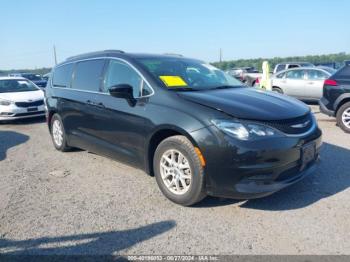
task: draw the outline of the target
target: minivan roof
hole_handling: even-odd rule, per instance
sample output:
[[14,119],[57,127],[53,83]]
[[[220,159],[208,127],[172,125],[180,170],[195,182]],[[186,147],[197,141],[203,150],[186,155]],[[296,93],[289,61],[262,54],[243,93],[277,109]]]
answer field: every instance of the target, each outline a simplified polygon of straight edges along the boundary
[[123,51],[119,50],[104,50],[102,51],[101,51],[86,53],[70,57],[69,57],[64,61],[57,65],[61,65],[64,64],[68,62],[72,62],[85,59],[88,59],[100,57],[108,57],[129,58],[152,58],[171,57],[176,57],[182,59],[189,59],[198,61],[202,61],[201,60],[183,57],[182,55],[169,53],[163,54],[156,54],[134,53],[127,53]]

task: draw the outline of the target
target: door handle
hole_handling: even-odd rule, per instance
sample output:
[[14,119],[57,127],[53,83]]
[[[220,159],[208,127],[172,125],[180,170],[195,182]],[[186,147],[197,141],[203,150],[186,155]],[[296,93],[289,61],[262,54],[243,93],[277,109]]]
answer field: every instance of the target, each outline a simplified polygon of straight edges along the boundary
[[105,108],[105,105],[101,102],[100,102],[96,104],[98,105],[96,106],[103,108]]
[[105,105],[101,102],[94,102],[90,100],[88,100],[87,99],[86,104],[98,107],[105,108]]
[[315,83],[313,82],[306,82],[309,84],[313,85]]

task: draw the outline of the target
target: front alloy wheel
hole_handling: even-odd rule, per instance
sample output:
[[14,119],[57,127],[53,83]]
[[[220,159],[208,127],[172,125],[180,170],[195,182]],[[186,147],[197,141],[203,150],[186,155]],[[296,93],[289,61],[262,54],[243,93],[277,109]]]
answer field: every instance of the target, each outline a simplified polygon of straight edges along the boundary
[[188,159],[178,150],[173,149],[167,151],[163,153],[160,163],[160,171],[162,179],[167,188],[174,194],[178,195],[182,195],[186,193],[189,189],[191,184],[192,175],[191,168],[189,164]]
[[188,206],[192,205],[200,201],[205,197],[204,174],[204,167],[192,143],[184,136],[172,136],[162,141],[158,146],[154,155],[153,166],[155,177],[158,185],[163,194],[169,199],[174,202],[181,205]]

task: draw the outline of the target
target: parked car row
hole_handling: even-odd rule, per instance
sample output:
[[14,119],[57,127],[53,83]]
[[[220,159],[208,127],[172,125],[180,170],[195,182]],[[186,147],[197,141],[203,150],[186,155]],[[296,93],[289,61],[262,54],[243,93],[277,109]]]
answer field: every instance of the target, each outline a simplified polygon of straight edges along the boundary
[[338,126],[344,130],[345,132],[350,133],[350,64],[345,66],[338,71],[334,74],[324,81],[323,90],[323,96],[319,103],[321,112],[333,117],[336,117]]
[[41,116],[45,116],[44,96],[44,92],[32,82],[25,78],[21,77],[0,77],[0,120],[10,120]]
[[44,79],[41,75],[37,74],[27,73],[11,73],[13,74],[9,74],[9,76],[14,77],[22,77],[29,80],[39,87],[43,89],[44,88],[45,88],[47,83],[47,79]]

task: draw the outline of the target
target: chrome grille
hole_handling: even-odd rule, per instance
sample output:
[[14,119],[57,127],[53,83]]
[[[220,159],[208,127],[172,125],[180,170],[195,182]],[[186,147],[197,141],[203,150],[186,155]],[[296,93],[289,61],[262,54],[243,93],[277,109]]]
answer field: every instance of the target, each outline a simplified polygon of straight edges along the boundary
[[302,134],[305,133],[311,129],[314,125],[314,120],[311,114],[312,113],[309,113],[303,116],[291,119],[281,120],[265,121],[264,124],[272,127],[279,130],[284,133],[294,135]]
[[19,107],[25,107],[23,108],[31,107],[35,107],[40,106],[44,104],[44,101],[42,100],[37,100],[39,101],[27,102],[16,102],[15,105]]

